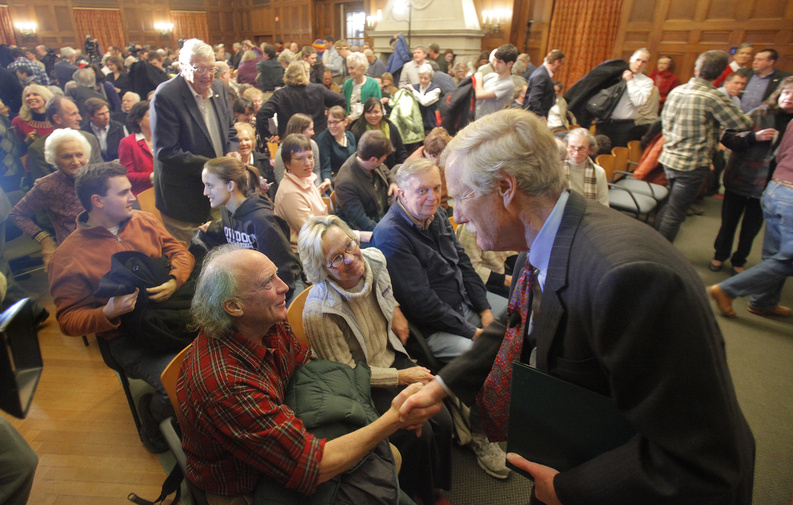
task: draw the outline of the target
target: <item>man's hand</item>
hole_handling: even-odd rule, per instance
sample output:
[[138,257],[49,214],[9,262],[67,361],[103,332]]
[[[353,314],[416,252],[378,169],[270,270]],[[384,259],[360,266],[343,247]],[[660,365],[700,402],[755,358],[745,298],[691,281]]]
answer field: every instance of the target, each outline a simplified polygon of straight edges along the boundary
[[413,84],[406,84],[403,88],[412,92],[416,91],[412,85]]
[[625,70],[622,75],[622,79],[626,81],[630,81],[634,78],[633,73],[630,69],[626,70]]
[[546,466],[531,462],[520,456],[514,453],[507,453],[507,460],[512,464],[528,472],[534,477],[535,481],[534,489],[537,499],[548,505],[562,505],[556,494],[553,482],[555,475],[559,473],[557,470]]
[[55,242],[51,237],[47,237],[41,241],[41,248],[42,246],[41,254],[42,254],[45,272],[48,272],[50,262],[56,250],[57,246]]
[[433,379],[433,375],[426,367],[416,366],[398,371],[398,386],[407,385],[415,383],[427,384],[429,382]]
[[484,328],[494,321],[494,317],[492,313],[491,309],[486,309],[480,313],[481,323],[481,328]]
[[239,160],[242,160],[241,156],[239,152],[230,152],[225,155],[227,156],[235,158]]
[[504,281],[504,285],[507,287],[510,287],[511,285],[512,279],[512,275],[506,274],[505,277]]
[[392,329],[404,346],[406,344],[409,337],[409,327],[408,322],[406,318],[399,307],[395,307],[395,308],[392,320]]
[[175,279],[171,279],[159,286],[145,289],[149,295],[149,299],[154,302],[162,302],[168,300],[176,290],[177,284]]
[[[422,392],[427,386],[422,386],[421,384],[413,383],[406,388],[395,397],[391,405],[391,409],[398,412],[398,418],[401,424],[401,428],[410,429],[416,429],[418,437],[421,433],[420,427],[430,418],[437,414],[442,408],[442,398],[434,399],[430,400],[424,397],[419,398],[420,403],[414,401],[411,407],[406,410],[405,406],[414,397]],[[433,380],[430,384],[436,383]]]
[[34,130],[28,133],[25,138],[24,141],[26,145],[29,145],[36,141],[40,136],[39,132]]
[[322,195],[326,193],[330,188],[331,186],[331,180],[329,179],[325,179],[318,187],[319,193]]
[[102,311],[106,318],[111,321],[122,315],[130,312],[134,310],[137,298],[140,290],[136,288],[134,292],[130,294],[121,296],[111,297],[103,308]]
[[473,342],[474,341],[477,340],[480,335],[482,334],[483,330],[482,328],[476,328],[475,333],[472,337]]
[[442,386],[435,379],[419,389],[411,389],[418,385],[411,385],[400,393],[392,402],[392,407],[396,406],[399,411],[399,419],[402,421],[407,421],[414,415],[414,411],[422,412],[426,409],[433,409],[437,407],[434,413],[439,412],[442,401],[447,395]]
[[777,130],[773,128],[768,128],[755,132],[755,139],[758,141],[767,141],[772,140],[777,132]]

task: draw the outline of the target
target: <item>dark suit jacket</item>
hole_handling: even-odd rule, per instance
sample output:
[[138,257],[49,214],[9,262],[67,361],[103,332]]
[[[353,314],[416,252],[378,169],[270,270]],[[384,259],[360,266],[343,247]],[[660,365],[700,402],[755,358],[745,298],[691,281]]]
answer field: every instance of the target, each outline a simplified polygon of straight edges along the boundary
[[535,114],[539,117],[547,117],[548,112],[555,102],[555,92],[552,79],[545,65],[541,65],[532,74],[528,82],[527,88],[524,99],[524,108]]
[[[336,200],[339,206],[337,214],[349,224],[355,230],[373,231],[381,217],[378,213],[378,199],[382,198],[387,202],[387,194],[389,185],[395,182],[394,174],[384,165],[375,168],[370,175],[359,165],[354,152],[341,167],[335,179],[335,186]],[[379,196],[372,181],[373,176],[381,181],[384,194]],[[387,203],[383,213],[389,211]]]
[[586,104],[590,97],[602,89],[607,88],[619,82],[623,72],[629,68],[628,63],[625,60],[619,59],[615,60],[608,60],[598,65],[578,81],[563,95],[568,104],[568,110],[574,114],[578,120],[580,125],[588,127],[594,118],[586,109]]
[[82,119],[87,120],[87,114],[85,108],[85,103],[88,98],[98,98],[107,102],[106,98],[100,93],[94,89],[82,86],[77,86],[67,90],[65,93],[66,96],[71,97],[78,109]]
[[[192,223],[203,223],[208,219],[210,207],[208,200],[203,195],[203,184],[201,180],[201,172],[206,161],[216,157],[208,129],[199,110],[188,84],[180,74],[160,85],[150,103],[150,119],[154,152],[154,185],[157,208],[164,214],[172,218]],[[219,123],[223,154],[237,150],[236,131],[233,127],[234,116],[229,108],[225,90],[222,82],[217,79],[212,83],[211,98]]]
[[[108,128],[107,138],[106,140],[107,148],[106,153],[102,154],[100,149],[100,155],[104,161],[111,161],[119,159],[118,151],[121,140],[127,135],[124,130],[124,125],[117,121],[111,119]],[[90,126],[90,120],[80,125],[82,130],[92,135],[96,136]]]
[[[30,172],[32,181],[53,173],[57,169],[45,161],[44,150],[46,140],[49,136],[49,134],[39,138],[28,147],[28,155],[26,165],[27,171]],[[91,147],[91,155],[89,160],[89,164],[100,163],[103,161],[100,147],[97,139],[94,134],[80,130],[80,132],[86,139]]]
[[67,60],[59,60],[54,65],[54,69],[55,75],[58,80],[58,84],[61,89],[64,89],[66,83],[72,80],[73,75],[79,68]]
[[782,80],[791,75],[790,73],[775,69],[771,76],[771,80],[770,80],[766,89],[761,100],[765,101],[778,87]]
[[304,86],[286,86],[275,91],[259,110],[256,117],[257,130],[261,138],[269,138],[269,121],[277,112],[278,118],[278,134],[283,141],[285,137],[286,127],[291,116],[296,113],[303,113],[313,118],[315,135],[322,133],[327,127],[326,109],[336,106],[346,107],[346,101],[342,95],[328,90],[321,84],[311,83]]
[[[571,193],[553,246],[539,314],[535,323],[538,369],[611,397],[638,434],[622,446],[555,477],[554,483],[560,502],[567,504],[751,504],[754,460],[754,440],[738,404],[725,357],[724,342],[701,280],[686,258],[646,225]],[[496,322],[487,328],[469,351],[439,372],[444,381],[465,403],[471,401],[490,370],[506,327]],[[518,260],[518,265],[525,265],[525,252]]]

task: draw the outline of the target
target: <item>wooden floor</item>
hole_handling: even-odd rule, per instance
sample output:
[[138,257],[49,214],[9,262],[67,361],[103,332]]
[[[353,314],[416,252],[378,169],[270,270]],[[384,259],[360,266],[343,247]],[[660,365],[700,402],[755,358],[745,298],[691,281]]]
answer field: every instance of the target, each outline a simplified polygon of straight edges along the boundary
[[127,495],[131,492],[152,501],[158,496],[165,474],[156,456],[149,453],[140,442],[122,388],[115,374],[105,366],[93,337],[89,337],[90,347],[85,347],[81,339],[62,336],[54,319],[54,308],[49,297],[43,272],[19,283],[48,308],[51,317],[38,333],[45,367],[27,418],[22,421],[2,413],[20,432],[40,457],[29,505],[74,505],[79,504],[128,505]]

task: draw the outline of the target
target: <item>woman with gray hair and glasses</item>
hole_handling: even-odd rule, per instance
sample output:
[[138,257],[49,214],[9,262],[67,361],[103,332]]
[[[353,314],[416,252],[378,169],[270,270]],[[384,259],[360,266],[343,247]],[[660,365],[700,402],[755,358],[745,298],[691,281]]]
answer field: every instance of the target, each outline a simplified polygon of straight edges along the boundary
[[[313,283],[303,313],[305,331],[314,353],[318,358],[344,363],[354,368],[358,363],[366,363],[371,371],[372,399],[379,413],[387,411],[394,397],[407,385],[417,382],[426,383],[434,378],[429,370],[416,365],[410,358],[404,346],[409,336],[408,323],[395,301],[385,258],[376,248],[360,249],[355,233],[338,216],[311,217],[301,228],[297,248],[308,280]],[[452,420],[445,407],[440,413],[422,426],[420,436],[402,429],[389,438],[403,455],[403,465],[399,476],[402,489],[409,495],[431,505],[443,497],[443,489],[449,489],[451,482],[451,438]]]

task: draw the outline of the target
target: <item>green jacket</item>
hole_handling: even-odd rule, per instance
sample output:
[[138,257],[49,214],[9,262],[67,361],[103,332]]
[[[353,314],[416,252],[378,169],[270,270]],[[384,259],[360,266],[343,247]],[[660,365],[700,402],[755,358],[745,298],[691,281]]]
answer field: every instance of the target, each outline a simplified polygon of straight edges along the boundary
[[[299,368],[292,377],[285,394],[284,404],[290,407],[312,435],[331,440],[344,435],[371,423],[379,417],[371,400],[370,389],[370,369],[365,363],[360,363],[354,369],[344,364],[322,360],[314,360]],[[253,502],[268,505],[310,505],[343,504],[355,505],[368,504],[397,505],[399,498],[399,487],[395,464],[388,440],[384,439],[352,468],[319,486],[312,496],[303,496],[276,483],[263,483],[258,486]]]

